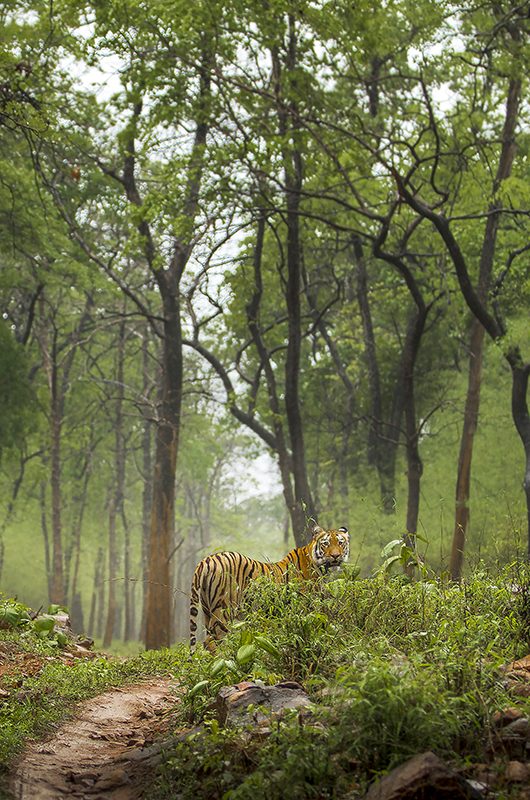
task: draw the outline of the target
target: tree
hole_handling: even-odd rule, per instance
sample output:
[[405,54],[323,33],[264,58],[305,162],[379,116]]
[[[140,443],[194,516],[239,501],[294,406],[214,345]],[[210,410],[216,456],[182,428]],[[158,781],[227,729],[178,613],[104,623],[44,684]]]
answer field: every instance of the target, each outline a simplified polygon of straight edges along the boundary
[[[498,164],[485,175],[484,201],[481,197],[471,212],[449,215],[446,210],[456,205],[457,197],[447,185],[443,191],[439,191],[434,168],[426,187],[440,196],[438,202],[424,199],[412,183],[410,173],[406,178],[395,173],[400,196],[420,217],[428,220],[439,234],[453,265],[461,292],[474,317],[471,325],[469,379],[458,469],[455,526],[450,570],[454,580],[461,578],[465,539],[469,518],[468,503],[473,442],[478,416],[484,331],[494,340],[504,339],[508,330],[500,312],[498,302],[502,287],[514,261],[526,248],[508,244],[507,269],[497,268],[497,277],[492,284],[493,268],[503,252],[498,242],[504,224],[506,241],[512,215],[518,216],[519,210],[510,206],[510,198],[504,194],[503,185],[509,183],[516,154],[516,129],[521,106],[522,75],[527,56],[527,21],[519,7],[507,4],[505,8],[492,4],[477,11],[471,37],[486,37],[486,46],[475,51],[472,64],[477,73],[484,69],[490,81],[497,77],[499,91],[505,90],[505,111],[502,119],[494,119],[493,137],[488,140],[485,128],[491,128],[492,118],[482,119],[474,108],[475,119],[481,119],[483,127],[480,135],[472,129],[475,138],[466,143],[466,159],[470,159],[470,151],[488,155],[490,165],[494,158]],[[505,355],[512,372],[512,410],[514,423],[524,445],[526,466],[524,484],[527,506],[530,511],[529,448],[529,420],[526,399],[528,365],[523,361],[518,344],[509,343],[505,348]],[[483,221],[483,232],[475,286],[470,265],[471,258],[466,248],[467,231],[476,227],[476,219]],[[440,128],[431,116],[431,131],[437,142],[434,158],[436,168],[448,157],[441,146]],[[490,85],[483,101],[485,105],[493,93]],[[491,313],[490,306],[492,296],[497,300]],[[498,139],[495,131],[500,128]]]
[[[63,191],[65,152],[41,149],[36,153],[39,170],[61,213],[83,252],[115,281],[148,320],[160,341],[162,362],[156,415],[147,590],[145,645],[150,648],[169,644],[171,603],[170,553],[174,536],[174,493],[181,415],[183,370],[181,288],[184,275],[205,221],[202,213],[204,172],[207,165],[208,139],[213,111],[211,76],[215,63],[217,42],[213,34],[219,23],[216,9],[205,6],[194,16],[182,3],[181,14],[131,1],[126,7],[121,3],[95,7],[95,33],[80,44],[85,56],[96,60],[101,44],[123,62],[120,93],[114,99],[124,124],[114,137],[103,135],[108,118],[88,91],[72,100],[72,118],[66,123],[75,125],[77,140],[71,141],[70,154],[92,180],[98,171],[115,186],[107,194],[123,222],[131,241],[122,243],[117,265],[109,253],[111,230],[98,239],[89,226],[78,223],[95,194],[80,183],[77,197],[71,198]],[[136,271],[130,284],[122,274],[124,254],[134,243],[137,266],[145,273],[135,288]],[[163,162],[157,160],[157,147],[165,129],[171,131],[173,154]],[[191,127],[194,131],[185,154],[179,142]],[[93,133],[99,147],[87,140],[87,130],[94,122],[98,130]],[[146,284],[151,291],[147,302],[141,294]]]

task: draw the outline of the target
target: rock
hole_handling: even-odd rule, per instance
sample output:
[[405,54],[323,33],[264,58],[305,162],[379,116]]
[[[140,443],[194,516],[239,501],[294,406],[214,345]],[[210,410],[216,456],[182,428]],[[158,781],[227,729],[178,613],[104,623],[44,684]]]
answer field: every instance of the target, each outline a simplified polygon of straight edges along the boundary
[[501,670],[504,674],[504,685],[514,694],[525,697],[530,695],[530,654],[525,657],[507,664]]
[[94,651],[86,648],[76,643],[72,643],[69,647],[69,651],[74,658],[82,658],[93,659],[100,656]]
[[473,765],[472,770],[472,774],[475,781],[482,784],[489,785],[493,782],[494,775],[491,768],[491,765],[486,763],[481,763]]
[[117,769],[113,769],[98,779],[94,785],[94,789],[101,791],[108,791],[124,785],[129,782],[129,777],[124,769],[119,768]]
[[432,752],[428,751],[413,757],[393,770],[387,775],[373,784],[365,796],[365,800],[459,800],[481,800],[483,794]]
[[508,678],[514,672],[522,679],[530,681],[530,655],[525,656],[527,657],[508,663],[502,669]]
[[505,771],[505,780],[509,783],[523,783],[527,782],[530,772],[528,765],[519,761],[509,761]]
[[68,638],[73,639],[74,635],[72,631],[70,618],[67,612],[62,612],[55,614],[41,614],[38,618],[53,620],[55,630],[64,633]]
[[530,720],[522,715],[521,717],[512,721],[501,730],[498,735],[502,740],[513,737],[528,738],[530,730]]
[[302,687],[297,683],[290,681],[284,681],[272,686],[259,685],[252,682],[244,681],[234,686],[222,687],[217,696],[216,703],[217,717],[221,724],[228,725],[244,725],[252,722],[259,724],[269,720],[271,715],[279,716],[287,709],[305,709],[309,711],[313,705]]
[[509,707],[505,709],[497,711],[493,714],[492,721],[494,726],[499,729],[505,727],[512,722],[524,716],[521,710],[516,707]]
[[470,778],[466,779],[471,788],[477,790],[481,796],[487,796],[490,788],[490,783],[477,780]]
[[78,635],[76,639],[76,645],[80,648],[87,650],[93,648],[94,644],[94,640],[91,638],[86,636]]
[[488,749],[491,752],[502,752],[512,760],[517,760],[524,758],[530,733],[530,720],[524,716],[514,720],[495,732]]

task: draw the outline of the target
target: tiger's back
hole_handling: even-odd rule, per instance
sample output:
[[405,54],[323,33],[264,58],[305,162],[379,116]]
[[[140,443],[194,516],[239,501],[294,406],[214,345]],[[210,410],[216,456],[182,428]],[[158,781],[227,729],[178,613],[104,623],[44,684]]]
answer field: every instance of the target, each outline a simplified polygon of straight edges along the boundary
[[235,552],[223,552],[208,556],[201,560],[195,570],[192,581],[190,600],[190,647],[193,652],[196,646],[197,620],[200,607],[204,613],[206,632],[205,646],[210,650],[215,650],[215,640],[219,640],[226,632],[230,612],[239,605],[243,593],[251,580],[261,576],[268,576],[277,581],[284,580],[290,569],[304,579],[313,579],[323,572],[338,567],[347,559],[349,551],[349,539],[347,529],[325,531],[317,526],[311,542],[304,547],[292,549],[280,562],[262,562]]

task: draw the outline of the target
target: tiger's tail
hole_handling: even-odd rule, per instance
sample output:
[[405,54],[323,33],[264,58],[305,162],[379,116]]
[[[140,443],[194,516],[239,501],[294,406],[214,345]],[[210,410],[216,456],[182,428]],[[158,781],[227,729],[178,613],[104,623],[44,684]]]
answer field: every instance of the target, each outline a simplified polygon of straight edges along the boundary
[[196,568],[192,579],[190,599],[190,652],[193,653],[196,648],[197,640],[196,636],[197,630],[197,618],[199,613],[200,601],[200,595],[203,567],[203,562],[201,561]]

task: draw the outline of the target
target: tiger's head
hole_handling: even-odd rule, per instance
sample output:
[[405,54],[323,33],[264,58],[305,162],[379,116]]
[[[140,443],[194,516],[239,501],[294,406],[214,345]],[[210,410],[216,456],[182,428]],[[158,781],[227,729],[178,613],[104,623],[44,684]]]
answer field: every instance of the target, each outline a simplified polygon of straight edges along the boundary
[[311,558],[318,571],[324,574],[329,572],[338,570],[348,558],[349,552],[349,535],[347,527],[342,527],[337,530],[331,529],[326,531],[317,525],[313,531],[313,537],[309,545]]

